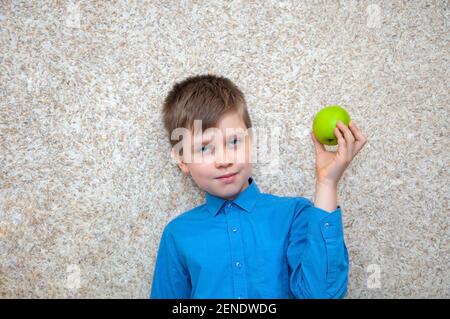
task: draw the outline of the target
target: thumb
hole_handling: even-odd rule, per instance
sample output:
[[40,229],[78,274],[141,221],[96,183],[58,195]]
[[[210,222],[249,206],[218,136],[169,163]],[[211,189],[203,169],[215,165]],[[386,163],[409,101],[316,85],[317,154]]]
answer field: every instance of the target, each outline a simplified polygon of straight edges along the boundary
[[326,152],[326,149],[325,149],[323,144],[319,142],[312,131],[310,132],[310,136],[314,144],[315,148],[317,154],[320,154],[322,152]]

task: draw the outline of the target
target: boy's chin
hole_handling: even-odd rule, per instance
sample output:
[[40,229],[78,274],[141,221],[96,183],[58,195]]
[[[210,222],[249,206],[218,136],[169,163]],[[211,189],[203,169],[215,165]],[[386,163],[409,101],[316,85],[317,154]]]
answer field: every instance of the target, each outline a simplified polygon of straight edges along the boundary
[[228,199],[228,200],[232,200],[240,194],[244,189],[244,188],[248,187],[248,181],[244,181],[246,182],[244,184],[242,180],[240,180],[230,184],[220,185],[219,184],[219,188],[217,191],[218,195],[217,196]]

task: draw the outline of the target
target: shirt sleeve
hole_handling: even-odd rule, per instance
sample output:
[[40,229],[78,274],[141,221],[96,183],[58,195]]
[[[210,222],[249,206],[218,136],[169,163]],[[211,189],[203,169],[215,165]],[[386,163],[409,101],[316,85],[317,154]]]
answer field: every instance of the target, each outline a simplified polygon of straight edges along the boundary
[[152,299],[185,299],[190,298],[191,292],[191,284],[189,274],[181,259],[177,251],[173,235],[168,227],[166,226],[161,237],[160,244],[156,261],[150,297]]
[[289,270],[290,289],[295,298],[343,298],[347,291],[349,261],[347,248],[344,242],[341,208],[337,206],[336,210],[329,212],[317,207],[307,198],[299,197],[296,203],[294,216],[289,235],[287,255]]

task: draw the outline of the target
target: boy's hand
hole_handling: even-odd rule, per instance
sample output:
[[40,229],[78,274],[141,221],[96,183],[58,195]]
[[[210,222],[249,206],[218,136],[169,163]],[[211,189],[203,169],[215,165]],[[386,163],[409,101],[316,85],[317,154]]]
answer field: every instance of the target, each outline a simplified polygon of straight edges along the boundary
[[366,144],[367,140],[353,122],[349,122],[349,127],[346,126],[339,120],[337,126],[334,131],[339,145],[337,152],[331,152],[326,150],[323,144],[318,141],[312,131],[310,134],[315,147],[316,159],[316,183],[323,184],[327,184],[336,187],[343,173],[356,155],[363,147]]

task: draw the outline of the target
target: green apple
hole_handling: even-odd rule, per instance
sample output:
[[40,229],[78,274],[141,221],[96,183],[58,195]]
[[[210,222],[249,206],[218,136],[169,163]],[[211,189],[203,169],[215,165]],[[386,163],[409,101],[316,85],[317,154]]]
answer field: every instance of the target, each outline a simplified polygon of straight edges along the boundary
[[350,121],[350,117],[345,109],[337,105],[330,105],[320,110],[316,115],[313,122],[313,132],[318,141],[323,144],[328,145],[337,145],[337,138],[334,133],[338,121],[343,122],[347,127]]

